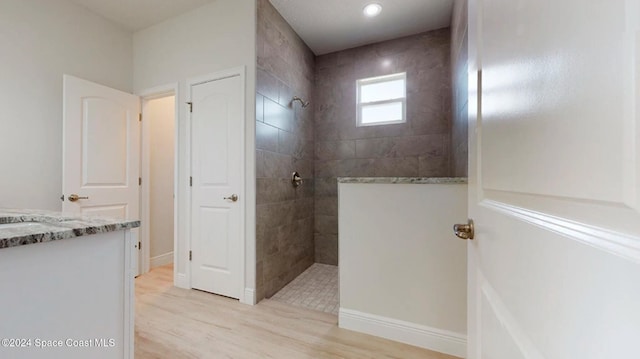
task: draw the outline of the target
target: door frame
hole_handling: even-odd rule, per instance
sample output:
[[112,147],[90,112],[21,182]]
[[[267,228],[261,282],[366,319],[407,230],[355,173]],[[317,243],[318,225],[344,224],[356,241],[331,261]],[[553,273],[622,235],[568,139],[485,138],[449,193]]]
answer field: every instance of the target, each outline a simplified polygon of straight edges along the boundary
[[140,261],[139,266],[139,276],[150,271],[150,185],[150,149],[148,140],[150,133],[150,128],[149,121],[145,121],[145,110],[150,100],[171,96],[175,98],[174,121],[174,177],[173,192],[174,196],[173,215],[174,228],[173,233],[173,240],[174,286],[177,281],[178,269],[176,264],[178,260],[178,210],[179,194],[178,187],[179,165],[179,150],[180,145],[179,126],[179,83],[174,83],[163,85],[144,90],[137,96],[140,96],[142,117],[141,128],[141,151],[140,164],[142,183],[140,187],[140,215],[141,219],[140,238],[142,249],[139,254]]
[[[255,304],[255,286],[247,277],[247,255],[248,249],[256,246],[251,242],[246,229],[248,224],[247,215],[247,208],[251,208],[247,177],[247,145],[249,134],[247,114],[246,75],[246,66],[239,66],[199,76],[191,77],[186,80],[186,102],[192,102],[192,86],[236,76],[240,76],[240,83],[241,131],[240,156],[245,162],[241,168],[241,182],[239,187],[244,191],[239,202],[241,223],[240,228],[240,237],[242,242],[240,246],[239,261],[240,294],[239,302],[251,305]],[[191,249],[191,225],[192,215],[191,211],[192,201],[192,188],[189,184],[188,177],[192,175],[191,155],[192,151],[192,120],[189,106],[185,106],[186,130],[185,136],[186,140],[185,167],[187,171],[185,179],[186,195],[185,237],[179,240],[188,254]],[[187,288],[192,289],[191,282],[191,266],[188,260],[185,269]],[[255,118],[250,120],[254,122]]]

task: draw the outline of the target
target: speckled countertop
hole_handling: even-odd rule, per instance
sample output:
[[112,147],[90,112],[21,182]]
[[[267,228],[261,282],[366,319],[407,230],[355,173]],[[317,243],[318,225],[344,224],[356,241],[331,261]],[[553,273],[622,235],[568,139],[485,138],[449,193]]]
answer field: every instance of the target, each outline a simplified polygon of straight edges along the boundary
[[134,228],[141,226],[139,221],[113,219],[101,217],[90,217],[73,214],[39,210],[7,209],[0,208],[0,248],[5,248],[52,241]]
[[338,183],[353,183],[376,184],[467,184],[467,177],[338,177]]

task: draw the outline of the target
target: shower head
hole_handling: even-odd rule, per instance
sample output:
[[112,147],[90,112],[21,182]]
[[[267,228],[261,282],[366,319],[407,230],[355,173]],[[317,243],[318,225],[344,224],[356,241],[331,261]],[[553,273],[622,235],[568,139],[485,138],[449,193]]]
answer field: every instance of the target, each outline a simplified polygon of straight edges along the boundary
[[310,102],[302,100],[302,99],[297,96],[294,96],[292,100],[291,99],[291,104],[293,104],[293,102],[298,101],[301,103],[303,109],[309,106],[310,104]]

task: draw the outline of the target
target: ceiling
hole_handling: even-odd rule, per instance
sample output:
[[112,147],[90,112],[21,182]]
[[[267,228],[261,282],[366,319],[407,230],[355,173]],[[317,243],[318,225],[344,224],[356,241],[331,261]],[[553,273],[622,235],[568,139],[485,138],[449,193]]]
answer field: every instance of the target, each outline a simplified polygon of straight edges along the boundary
[[[444,28],[450,26],[453,4],[453,0],[269,0],[316,55],[320,55],[377,42],[415,34],[426,31]],[[373,18],[364,17],[363,9],[366,5],[373,2],[382,5],[383,9],[381,14]]]
[[72,2],[85,7],[95,13],[99,14],[112,21],[120,24],[131,31],[135,31],[143,29],[161,22],[172,17],[185,13],[216,0],[71,0]]
[[[454,0],[270,0],[274,6],[307,44],[315,54],[319,55],[441,28],[449,27]],[[131,31],[138,31],[217,0],[70,0],[87,8],[91,11],[119,24]],[[366,18],[362,11],[365,5],[373,2],[382,5],[383,9],[381,14],[373,18]]]

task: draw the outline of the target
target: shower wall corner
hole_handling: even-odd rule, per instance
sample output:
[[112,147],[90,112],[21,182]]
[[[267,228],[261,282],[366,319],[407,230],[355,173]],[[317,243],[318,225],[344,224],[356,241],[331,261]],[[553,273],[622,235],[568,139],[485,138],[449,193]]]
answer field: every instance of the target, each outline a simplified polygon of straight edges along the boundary
[[[257,29],[256,127],[256,293],[257,301],[270,297],[314,263],[314,149],[314,115],[313,101],[315,56],[268,0],[258,0]],[[302,184],[295,188],[292,183],[292,175],[296,171],[302,179]],[[311,103],[303,108],[300,103],[292,101],[295,96]]]

